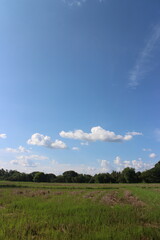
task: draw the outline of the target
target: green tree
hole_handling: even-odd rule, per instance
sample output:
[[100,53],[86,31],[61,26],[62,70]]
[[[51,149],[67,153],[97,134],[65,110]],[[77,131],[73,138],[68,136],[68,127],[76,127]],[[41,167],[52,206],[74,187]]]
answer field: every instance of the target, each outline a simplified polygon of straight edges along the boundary
[[96,174],[94,177],[95,179],[95,183],[110,183],[112,179],[110,174],[108,173],[98,173],[100,174]]
[[126,183],[133,183],[137,182],[137,177],[135,171],[135,169],[133,168],[128,167],[126,168],[122,171],[122,174],[124,178]]
[[57,176],[51,173],[48,174],[46,174],[46,181],[49,182],[55,182],[56,177]]
[[72,182],[76,182],[76,178],[78,175],[78,173],[72,170],[68,171],[65,171],[63,174],[64,179],[65,177],[65,182],[70,182],[71,183]]
[[148,183],[160,183],[160,161],[156,164],[155,164],[154,168],[152,168],[143,172],[142,171],[141,177],[142,181]]
[[33,180],[35,182],[46,182],[46,174],[45,174],[42,172],[37,172],[34,177]]

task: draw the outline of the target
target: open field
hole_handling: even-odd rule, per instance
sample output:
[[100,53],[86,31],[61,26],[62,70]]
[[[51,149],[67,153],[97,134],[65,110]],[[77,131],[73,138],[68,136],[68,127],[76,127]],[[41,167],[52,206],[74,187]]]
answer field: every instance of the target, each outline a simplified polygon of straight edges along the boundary
[[72,240],[118,240],[122,239],[131,240],[156,240],[160,239],[160,184],[71,184],[25,183],[15,182],[0,182],[0,240],[34,240]]

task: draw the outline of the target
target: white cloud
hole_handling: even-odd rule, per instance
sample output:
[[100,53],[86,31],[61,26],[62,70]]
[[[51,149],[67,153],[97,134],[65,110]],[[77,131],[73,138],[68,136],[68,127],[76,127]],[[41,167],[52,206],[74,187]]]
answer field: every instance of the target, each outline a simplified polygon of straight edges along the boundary
[[126,160],[124,161],[123,162],[124,168],[128,167],[132,167],[131,162],[127,160]]
[[109,161],[105,160],[99,160],[100,162],[101,167],[103,168],[107,168],[109,164]]
[[[89,0],[61,0],[70,7],[79,7],[83,5],[84,3],[88,1]],[[105,0],[95,0],[100,3],[106,2],[105,1]]]
[[94,175],[98,173],[103,173],[112,172],[112,170],[121,171],[126,167],[130,167],[135,168],[136,171],[143,171],[149,169],[153,167],[153,163],[149,162],[147,163],[143,162],[140,158],[138,160],[126,161],[122,161],[120,157],[118,156],[114,159],[115,166],[111,165],[113,164],[107,160],[98,160],[99,166],[96,167],[92,165],[92,166],[84,164],[76,164],[64,163],[60,163],[55,160],[50,160],[48,157],[39,155],[30,155],[26,156],[24,155],[20,155],[22,156],[18,156],[13,160],[9,162],[4,162],[0,161],[0,168],[9,169],[13,169],[13,165],[15,169],[21,172],[29,172],[33,171],[31,168],[34,168],[34,171],[40,171],[47,173],[51,173],[51,172],[57,175],[61,174],[66,171],[71,170],[78,172],[78,173]]
[[137,171],[143,171],[147,169],[149,169],[153,167],[153,164],[151,163],[146,163],[142,161],[142,158],[138,158],[138,160],[127,161],[129,160],[122,161],[120,157],[118,155],[114,160],[114,162],[117,167],[117,171],[121,171],[125,168],[128,167],[133,168]]
[[107,160],[99,160],[100,165],[102,169],[99,171],[104,172],[110,171],[109,164],[111,163]]
[[152,149],[148,148],[143,148],[142,150],[146,152],[146,151],[149,152],[147,151],[152,151]]
[[63,142],[59,140],[55,140],[54,143],[49,136],[45,136],[41,134],[37,133],[33,134],[29,140],[27,142],[28,144],[40,146],[44,146],[49,148],[58,149],[63,149],[67,148],[66,144]]
[[9,162],[13,165],[19,165],[23,167],[30,167],[28,168],[33,167],[37,167],[37,163],[35,163],[31,160],[27,159],[23,160],[12,160]]
[[151,163],[146,163],[141,160],[132,160],[132,164],[133,168],[135,168],[136,171],[143,171],[149,169],[153,167],[153,164]]
[[118,156],[114,159],[114,163],[117,165],[122,165],[121,160],[122,159]]
[[98,173],[110,172],[110,162],[106,160],[98,160],[99,166],[97,167],[91,166],[84,164],[74,164],[60,163],[55,160],[52,160],[53,171],[56,175],[59,174],[63,173],[65,171],[71,170],[75,171],[79,173],[86,174],[94,175]]
[[66,144],[60,140],[55,140],[55,142],[52,142],[50,146],[52,148],[59,149],[63,149],[67,148]]
[[17,149],[13,148],[6,148],[5,150],[6,152],[17,153],[29,153],[30,151],[26,149],[22,146],[19,146]]
[[141,52],[133,69],[130,73],[129,80],[129,86],[133,88],[135,88],[139,85],[140,81],[144,79],[145,75],[152,69],[151,64],[151,60],[153,56],[153,52],[159,43],[160,37],[160,26],[159,24],[155,26],[154,27],[152,33],[145,46]]
[[88,146],[90,144],[87,142],[81,142],[80,144],[83,146]]
[[16,159],[10,161],[11,164],[15,165],[19,165],[23,167],[37,167],[38,165],[39,164],[34,161],[48,160],[48,157],[40,155],[31,155],[25,156],[27,155],[20,155],[22,156],[17,156]]
[[17,156],[17,159],[22,160],[26,159],[33,160],[47,160],[48,158],[48,157],[41,155],[26,155],[28,156],[24,155],[20,155],[22,156]]
[[54,174],[59,175],[57,174],[61,174],[66,171],[72,170],[78,173],[94,175],[96,173],[98,173],[98,169],[92,166],[87,165],[83,164],[77,165],[79,164],[74,165],[76,164],[62,163],[60,163],[55,160],[52,160],[51,164],[52,164]]
[[[133,137],[133,132],[130,133],[132,134],[127,134],[123,136],[121,135],[117,135],[113,132],[108,130],[106,130],[99,126],[91,128],[91,132],[90,133],[86,133],[81,130],[70,131],[68,132],[62,131],[59,133],[61,137],[66,138],[76,139],[80,140],[89,141],[96,141],[113,142],[121,142],[131,140]],[[142,135],[137,133],[136,135]]]
[[99,166],[95,168],[94,169],[94,174],[103,173],[111,172],[111,170],[110,161],[103,159],[99,159],[97,160],[99,165]]
[[154,153],[149,154],[149,157],[152,158],[152,159],[157,157],[158,156]]
[[138,170],[142,168],[143,167],[143,163],[142,160],[137,160],[139,161],[135,160],[132,160],[132,164],[135,169]]
[[72,147],[72,150],[77,151],[79,151],[79,148],[77,147]]
[[3,133],[4,134],[0,134],[0,138],[4,139],[7,138],[7,135]]
[[136,136],[144,135],[140,132],[136,132],[134,131],[132,132],[127,132],[127,135]]
[[82,4],[86,2],[86,0],[61,0],[70,7],[77,6],[75,7],[80,7]]

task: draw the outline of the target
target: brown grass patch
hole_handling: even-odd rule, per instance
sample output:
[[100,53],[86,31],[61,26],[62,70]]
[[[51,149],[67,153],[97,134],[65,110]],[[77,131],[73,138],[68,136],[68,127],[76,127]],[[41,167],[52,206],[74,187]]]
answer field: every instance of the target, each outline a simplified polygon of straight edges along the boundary
[[160,229],[160,224],[154,223],[147,223],[143,224],[143,226],[148,227],[159,229]]
[[145,237],[141,237],[140,240],[151,240],[151,238]]
[[83,191],[85,190],[82,190],[78,191],[69,191],[69,194],[72,195],[79,195],[85,192]]
[[125,201],[130,204],[134,206],[141,207],[145,206],[146,204],[135,196],[129,191],[125,191],[124,193]]
[[53,192],[52,195],[63,195],[65,193],[61,191],[58,192]]
[[160,189],[156,188],[154,188],[153,191],[160,192]]
[[112,206],[120,203],[120,199],[118,197],[118,192],[114,191],[110,192],[101,198],[101,202],[108,205],[112,205]]
[[37,197],[41,196],[45,198],[48,198],[54,195],[56,196],[57,195],[61,195],[65,193],[63,190],[63,192],[61,191],[57,191],[41,190],[14,190],[13,193],[14,194],[23,196],[28,197]]
[[5,209],[6,207],[2,205],[0,205],[0,209]]
[[43,196],[50,195],[50,191],[48,190],[38,190],[34,191],[28,190],[15,190],[14,189],[13,194],[17,195],[21,195],[27,197],[32,197]]
[[101,191],[93,191],[91,192],[90,192],[83,196],[84,198],[91,199],[95,199]]

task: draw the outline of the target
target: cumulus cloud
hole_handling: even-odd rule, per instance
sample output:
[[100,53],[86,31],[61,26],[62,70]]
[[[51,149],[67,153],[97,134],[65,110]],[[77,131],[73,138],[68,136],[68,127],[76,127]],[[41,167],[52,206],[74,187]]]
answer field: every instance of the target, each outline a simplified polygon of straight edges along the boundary
[[129,86],[133,88],[135,88],[139,85],[140,81],[144,79],[145,75],[154,67],[152,66],[151,65],[151,61],[153,57],[153,53],[156,47],[158,46],[160,38],[160,24],[156,24],[152,30],[152,33],[149,38],[144,47],[140,53],[135,65],[133,69],[130,73],[129,78]]
[[153,164],[151,163],[146,163],[141,160],[132,160],[132,164],[133,168],[135,168],[136,171],[143,171],[149,169],[153,167]]
[[157,157],[158,156],[154,153],[149,154],[149,157],[152,158],[152,159]]
[[130,161],[126,160],[122,162],[124,163],[123,164],[124,168],[131,167],[132,167],[132,165]]
[[142,161],[142,158],[138,158],[138,160],[134,160],[130,161],[128,160],[122,161],[120,157],[118,155],[114,160],[115,165],[117,166],[117,170],[119,171],[123,171],[122,170],[127,167],[133,168],[137,171],[143,171],[147,169],[149,169],[153,167],[153,164],[151,163],[146,163]]
[[29,153],[30,151],[26,149],[22,146],[20,146],[16,149],[17,148],[6,148],[5,150],[6,152],[17,153]]
[[111,162],[105,159],[100,159],[96,160],[98,161],[98,167],[94,168],[91,169],[95,169],[93,170],[94,174],[103,173],[111,172],[110,163]]
[[53,167],[53,172],[56,174],[60,174],[64,172],[64,171],[73,170],[79,173],[83,174],[87,174],[94,175],[99,173],[110,172],[110,162],[107,160],[98,160],[99,166],[97,167],[84,164],[76,164],[64,163],[60,163],[55,160],[52,160],[51,163]]
[[83,164],[77,164],[61,163],[57,162],[59,161],[53,160],[52,161],[53,171],[57,176],[57,174],[61,174],[65,171],[67,171],[71,170],[75,171],[79,173],[85,174],[89,174],[94,175],[94,174],[100,172],[95,167]]
[[7,138],[7,135],[3,133],[4,134],[0,134],[0,138],[4,139]]
[[107,169],[109,164],[109,161],[105,160],[99,160],[100,164],[103,169]]
[[49,148],[58,149],[63,149],[67,148],[66,144],[63,142],[59,140],[52,141],[50,137],[49,136],[45,136],[39,133],[34,133],[36,134],[33,134],[29,140],[27,142],[28,144],[40,146],[44,146]]
[[79,151],[79,148],[77,147],[72,147],[72,150],[77,151]]
[[114,160],[114,163],[117,165],[121,165],[122,163],[121,164],[121,159],[118,155]]
[[15,160],[11,160],[10,163],[14,165],[19,165],[25,167],[35,167],[39,164],[34,161],[36,161],[47,160],[48,158],[48,157],[40,155],[31,155],[25,156],[27,155],[20,155],[22,156],[17,156]]
[[[81,130],[70,131],[68,132],[62,131],[59,133],[61,137],[66,138],[76,139],[80,140],[89,141],[96,141],[113,142],[120,142],[127,141],[132,139],[135,132],[130,132],[130,135],[128,132],[127,134],[123,136],[121,135],[117,135],[113,132],[108,130],[106,130],[99,126],[91,128],[91,132],[90,133],[86,133]],[[136,135],[142,135],[140,133],[138,134],[136,131]]]

